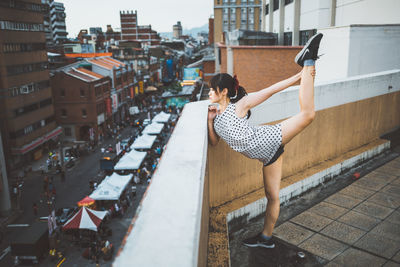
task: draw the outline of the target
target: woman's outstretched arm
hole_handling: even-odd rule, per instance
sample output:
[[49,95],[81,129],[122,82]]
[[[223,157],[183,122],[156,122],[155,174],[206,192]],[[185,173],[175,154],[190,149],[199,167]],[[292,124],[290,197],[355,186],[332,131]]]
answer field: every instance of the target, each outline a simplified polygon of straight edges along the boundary
[[208,130],[209,140],[210,144],[214,146],[218,144],[219,138],[220,137],[216,134],[213,123],[216,116],[217,110],[215,106],[210,106],[208,109]]
[[246,114],[248,110],[258,105],[266,100],[272,96],[272,95],[285,89],[297,82],[301,77],[301,72],[300,72],[295,75],[289,78],[274,84],[271,86],[254,93],[248,95],[244,97],[239,101],[244,110],[242,114]]

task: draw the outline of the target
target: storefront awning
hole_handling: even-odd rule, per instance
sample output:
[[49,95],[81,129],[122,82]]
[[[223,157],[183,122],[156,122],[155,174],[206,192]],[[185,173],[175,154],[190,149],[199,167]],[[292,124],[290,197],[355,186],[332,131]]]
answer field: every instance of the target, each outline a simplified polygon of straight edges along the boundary
[[21,155],[25,154],[41,145],[45,143],[49,140],[61,134],[62,132],[62,127],[59,126],[53,130],[41,137],[40,137],[28,144],[27,144],[20,148],[12,148],[12,154],[15,155]]

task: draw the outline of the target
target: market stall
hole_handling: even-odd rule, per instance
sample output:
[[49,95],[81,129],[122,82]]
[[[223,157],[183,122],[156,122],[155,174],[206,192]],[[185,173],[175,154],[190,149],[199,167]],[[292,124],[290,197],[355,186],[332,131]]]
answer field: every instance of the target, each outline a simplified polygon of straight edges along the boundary
[[97,188],[90,196],[93,199],[97,201],[100,200],[118,200],[120,197],[122,193],[126,188],[131,180],[133,175],[119,175],[115,173],[110,176],[105,177],[101,184],[99,184]]
[[132,144],[130,148],[133,149],[150,149],[153,145],[157,137],[158,136],[152,135],[144,134],[135,139],[134,143]]
[[134,170],[139,169],[147,153],[134,150],[131,150],[130,152],[124,155],[114,167],[114,170]]
[[95,200],[87,196],[78,202],[77,203],[78,206],[81,207],[85,207],[93,205],[95,202]]
[[100,224],[106,215],[107,215],[107,211],[98,211],[90,209],[86,207],[82,207],[75,215],[66,222],[62,228],[63,230],[74,229],[86,229],[94,231],[98,231],[97,230]]
[[162,130],[164,126],[164,124],[155,122],[152,123],[146,126],[142,133],[145,134],[157,134],[161,133]]
[[164,123],[168,122],[171,116],[171,114],[167,113],[166,113],[162,111],[163,112],[158,113],[153,119],[152,122],[153,120],[153,122]]

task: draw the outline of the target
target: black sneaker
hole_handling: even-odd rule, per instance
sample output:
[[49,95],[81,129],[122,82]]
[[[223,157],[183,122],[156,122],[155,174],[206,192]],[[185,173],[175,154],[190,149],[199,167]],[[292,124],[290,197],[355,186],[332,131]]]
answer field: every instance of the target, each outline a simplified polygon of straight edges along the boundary
[[248,238],[242,241],[243,245],[247,246],[248,247],[259,247],[270,248],[274,248],[275,246],[275,245],[272,239],[266,240],[261,236],[261,233],[253,237]]
[[310,59],[316,60],[318,57],[318,51],[320,42],[323,36],[323,34],[322,33],[318,33],[310,38],[301,51],[297,54],[295,58],[295,62],[299,65],[303,67],[304,63],[305,60]]

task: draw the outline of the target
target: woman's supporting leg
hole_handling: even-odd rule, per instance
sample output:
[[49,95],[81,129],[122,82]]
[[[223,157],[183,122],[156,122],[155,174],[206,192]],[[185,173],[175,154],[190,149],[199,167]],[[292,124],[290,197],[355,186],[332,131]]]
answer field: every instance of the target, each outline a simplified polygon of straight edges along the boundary
[[268,166],[263,166],[263,176],[265,193],[267,198],[267,205],[265,215],[263,234],[266,236],[271,236],[276,222],[278,218],[280,210],[280,202],[279,197],[280,185],[282,174],[282,163],[283,159],[281,155],[274,163]]
[[282,130],[282,144],[285,145],[294,137],[309,125],[313,120],[315,116],[314,97],[314,78],[312,74],[315,70],[315,66],[304,66],[302,72],[299,92],[300,112],[294,116],[281,122]]

